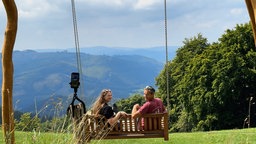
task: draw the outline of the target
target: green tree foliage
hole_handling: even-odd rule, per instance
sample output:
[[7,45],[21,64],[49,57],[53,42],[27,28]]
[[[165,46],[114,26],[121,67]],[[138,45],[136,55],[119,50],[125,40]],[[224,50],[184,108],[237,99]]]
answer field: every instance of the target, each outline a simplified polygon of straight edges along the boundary
[[218,117],[219,121],[222,121],[226,123],[218,123],[219,127],[226,128],[241,127],[241,124],[247,115],[248,107],[248,101],[251,96],[255,96],[255,92],[256,77],[255,72],[256,60],[256,56],[252,32],[251,27],[248,23],[244,25],[237,25],[236,30],[227,30],[225,34],[218,40],[220,41],[219,48],[220,58],[216,64],[213,68],[214,70],[213,74],[214,80],[212,85],[214,94],[218,96],[219,102]]
[[[14,111],[14,119],[16,120],[20,120],[20,118],[23,113],[19,111]],[[0,115],[0,124],[2,124],[2,115]],[[0,111],[2,111],[2,106],[0,104]]]
[[[30,113],[23,113],[19,111],[15,111],[14,113],[15,123],[15,129],[19,131],[30,131],[39,130],[43,132],[64,132],[70,129],[69,127],[71,123],[70,119],[65,116],[59,117],[50,118],[50,117],[45,118],[38,117],[34,114]],[[2,116],[0,114],[0,121],[1,123],[1,118]],[[1,112],[1,108],[0,106],[0,110]]]
[[37,117],[36,116],[34,117],[31,116],[31,113],[24,113],[22,116],[21,114],[20,121],[16,121],[16,127],[15,125],[16,130],[25,131],[31,131],[40,129],[40,119]]
[[118,110],[120,110],[124,111],[128,113],[131,113],[133,106],[133,105],[138,104],[142,105],[145,101],[144,97],[140,94],[135,94],[126,99],[122,99],[116,102],[116,104],[118,108]]
[[71,119],[67,118],[69,117],[63,116],[65,117],[56,117],[51,120],[48,120],[41,124],[41,130],[44,132],[70,132],[68,131],[72,128],[70,127],[72,123]]
[[[250,97],[255,95],[256,77],[255,68],[256,56],[251,27],[248,23],[243,25],[237,25],[234,30],[227,30],[219,39],[218,43],[209,44],[206,39],[200,34],[190,39],[185,39],[184,46],[178,49],[176,56],[172,61],[168,62],[170,98],[170,110],[169,112],[170,116],[171,130],[176,131],[188,131],[209,130],[233,128],[238,128],[242,127],[243,122],[247,115],[248,107],[248,100]],[[166,66],[156,79],[159,90],[159,95],[164,99],[166,99]]]

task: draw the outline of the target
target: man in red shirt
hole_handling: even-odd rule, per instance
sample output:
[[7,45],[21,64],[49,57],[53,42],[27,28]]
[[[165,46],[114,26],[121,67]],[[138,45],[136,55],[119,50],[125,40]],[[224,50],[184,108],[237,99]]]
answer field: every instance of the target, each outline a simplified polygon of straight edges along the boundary
[[147,102],[143,104],[143,106],[138,105],[140,104],[136,104],[133,106],[132,113],[132,118],[136,118],[139,117],[144,114],[153,113],[161,113],[166,112],[165,108],[161,99],[159,98],[154,98],[155,89],[151,86],[146,86],[144,89],[144,97],[146,101]]

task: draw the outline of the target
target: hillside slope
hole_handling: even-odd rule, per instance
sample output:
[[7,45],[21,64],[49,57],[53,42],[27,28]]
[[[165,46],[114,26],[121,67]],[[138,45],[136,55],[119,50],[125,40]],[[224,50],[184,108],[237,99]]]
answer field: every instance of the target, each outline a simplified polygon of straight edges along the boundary
[[[64,107],[70,102],[73,95],[73,89],[71,89],[69,84],[70,80],[70,74],[77,71],[76,54],[71,52],[39,52],[29,50],[25,51],[16,51],[13,53],[14,71],[14,88],[13,92],[14,102],[14,108],[23,112],[41,110],[47,107],[56,107],[56,105],[60,105]],[[92,55],[81,53],[81,59],[83,71],[83,75],[82,80],[84,84],[83,88],[80,87],[78,92],[78,96],[84,100],[88,108],[93,101],[94,101],[103,88],[110,88],[113,92],[113,101],[118,99],[127,97],[131,94],[139,91],[146,85],[155,85],[155,77],[159,74],[163,67],[163,63],[147,57],[136,55],[115,55],[111,56],[103,55]]]

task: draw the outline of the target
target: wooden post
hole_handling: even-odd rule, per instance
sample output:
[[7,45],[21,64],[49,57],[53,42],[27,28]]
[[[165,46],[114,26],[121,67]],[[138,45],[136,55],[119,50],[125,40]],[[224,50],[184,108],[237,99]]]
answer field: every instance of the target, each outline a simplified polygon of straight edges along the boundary
[[253,33],[255,46],[256,48],[256,17],[255,19],[256,13],[256,1],[254,0],[245,0],[247,6],[247,10],[248,10],[251,22]]
[[2,0],[6,11],[7,19],[7,23],[4,40],[2,50],[2,124],[3,134],[5,139],[5,143],[12,144],[16,143],[15,142],[14,133],[14,115],[12,103],[13,79],[13,69],[12,54],[17,32],[18,14],[16,5],[14,1],[15,0]]

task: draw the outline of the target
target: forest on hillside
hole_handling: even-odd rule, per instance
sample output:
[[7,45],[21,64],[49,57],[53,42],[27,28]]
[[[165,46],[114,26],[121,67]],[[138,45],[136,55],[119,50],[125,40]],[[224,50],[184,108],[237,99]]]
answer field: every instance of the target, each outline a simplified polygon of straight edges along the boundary
[[177,50],[176,57],[168,63],[169,88],[170,92],[169,102],[166,96],[167,87],[166,86],[166,69],[163,69],[161,73],[156,80],[159,90],[158,94],[165,102],[170,104],[169,112],[171,131],[202,131],[224,129],[243,128],[241,127],[248,126],[255,127],[256,125],[255,97],[256,91],[256,51],[253,38],[253,34],[250,23],[237,25],[234,29],[227,29],[222,36],[218,40],[218,42],[208,43],[207,39],[200,34],[191,38],[184,40],[184,45]]
[[[256,68],[256,50],[254,44],[252,29],[249,23],[237,25],[234,29],[229,29],[220,37],[218,42],[208,43],[207,39],[201,34],[184,40],[184,45],[177,50],[177,54],[174,59],[168,62],[167,66],[165,66],[155,80],[158,87],[155,97],[160,97],[168,107],[169,119],[169,125],[170,131],[175,132],[208,131],[214,130],[229,129],[251,127],[256,127]],[[129,97],[120,99],[116,103],[119,109],[130,113],[133,105],[136,103],[143,104],[143,98],[141,94],[134,94]],[[35,120],[35,126],[43,121],[31,117],[30,113],[20,114],[22,118],[16,121],[17,125],[24,129],[23,124],[32,119]],[[46,120],[43,127],[51,126],[51,122],[57,123],[55,118],[50,122]],[[167,96],[167,87],[166,73],[168,69],[169,99]],[[61,118],[58,118],[58,123],[61,122]]]

